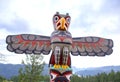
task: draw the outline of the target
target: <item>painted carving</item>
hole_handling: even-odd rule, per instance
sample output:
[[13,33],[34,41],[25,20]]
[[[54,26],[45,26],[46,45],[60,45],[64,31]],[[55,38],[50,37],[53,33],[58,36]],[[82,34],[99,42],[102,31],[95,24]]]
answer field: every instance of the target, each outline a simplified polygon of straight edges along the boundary
[[53,16],[53,20],[54,30],[51,35],[52,36],[48,36],[29,34],[12,35],[8,35],[6,39],[7,47],[8,50],[12,52],[14,52],[18,54],[24,54],[22,53],[29,54],[43,54],[47,55],[52,51],[51,57],[49,62],[50,74],[50,82],[70,82],[71,74],[72,76],[71,60],[70,53],[74,56],[79,56],[77,55],[84,56],[101,56],[110,55],[112,52],[113,42],[111,39],[107,39],[103,38],[90,36],[86,37],[80,37],[74,38],[68,30],[70,23],[71,18],[68,13],[66,15],[62,14],[58,14],[60,13],[58,12]]

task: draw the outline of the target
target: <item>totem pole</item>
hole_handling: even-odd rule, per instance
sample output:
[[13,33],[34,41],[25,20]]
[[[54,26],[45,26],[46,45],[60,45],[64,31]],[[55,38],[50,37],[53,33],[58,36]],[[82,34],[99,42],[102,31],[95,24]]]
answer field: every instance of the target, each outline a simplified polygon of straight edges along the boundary
[[70,82],[70,79],[72,75],[71,60],[70,53],[74,56],[79,56],[77,55],[84,56],[101,56],[110,55],[112,52],[113,42],[111,39],[107,39],[98,37],[87,36],[89,37],[78,37],[74,38],[68,30],[68,26],[69,28],[71,18],[67,12],[64,16],[64,14],[59,14],[59,12],[58,12],[53,16],[53,20],[54,30],[51,35],[52,36],[46,36],[30,34],[11,35],[8,35],[6,39],[7,47],[8,50],[12,52],[14,52],[18,54],[24,54],[22,53],[29,54],[38,54],[40,55],[41,53],[47,55],[52,51],[51,57],[49,62],[49,66],[50,82]]

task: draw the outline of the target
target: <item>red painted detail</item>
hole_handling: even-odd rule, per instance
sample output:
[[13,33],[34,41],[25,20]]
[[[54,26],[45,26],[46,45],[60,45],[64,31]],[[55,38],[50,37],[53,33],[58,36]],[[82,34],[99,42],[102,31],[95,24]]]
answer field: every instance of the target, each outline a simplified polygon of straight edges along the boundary
[[16,37],[18,40],[17,44],[21,44],[23,41],[22,37],[20,36],[22,35],[17,35]]
[[27,47],[25,46],[29,45],[30,42],[28,41],[26,41],[23,46],[23,47]]
[[105,45],[104,42],[105,40],[101,38],[99,42],[99,46],[102,47]]
[[67,71],[69,72],[64,72],[63,75],[66,75],[64,76],[72,74],[72,71]]
[[63,42],[64,39],[66,39],[66,37],[59,37],[62,42]]
[[84,44],[80,43],[77,45],[81,48],[84,46],[82,45]]
[[96,43],[94,43],[92,44],[93,48],[96,48],[97,47]]
[[94,47],[92,48],[103,47],[104,45],[104,41],[106,41],[102,38],[98,41],[93,43],[83,42],[78,42],[74,41],[72,45],[72,49],[73,48],[76,46],[80,46],[78,47],[83,48],[84,45],[86,48]]
[[50,42],[45,41],[47,42],[46,43],[47,47],[51,46],[50,45]]
[[104,42],[104,39],[102,38],[101,37],[99,41],[100,43]]
[[75,44],[73,42],[72,44],[72,48],[74,48]]
[[55,63],[55,59],[54,52],[52,52],[49,62],[49,64],[50,64],[54,65]]
[[[54,65],[55,63],[55,58],[54,53],[53,51],[49,62],[49,64],[50,64]],[[67,64],[69,66],[71,66],[71,59],[70,55],[68,55],[68,59]],[[62,65],[63,65],[63,61],[62,63],[63,59],[62,54],[60,56],[60,60],[59,64]]]
[[55,74],[53,75],[59,76],[60,75],[59,71],[55,70],[54,72],[54,70],[50,70],[50,73]]
[[32,47],[35,47],[37,42],[38,41],[32,41]]
[[[50,79],[50,82],[54,82],[56,78],[61,77],[65,78],[69,81],[66,82],[70,82],[68,78],[66,77],[72,74],[72,71],[66,71],[62,73],[58,71],[60,70],[50,69],[50,74],[56,76],[54,78]],[[57,80],[57,82],[58,82],[58,81]]]
[[88,48],[90,47],[90,44],[89,43],[85,43],[85,47]]
[[57,38],[62,42],[66,39],[70,39],[72,42],[72,38],[71,38],[64,36],[55,36],[50,39],[53,40],[55,39],[53,38]]
[[39,41],[39,46],[41,46],[45,43],[43,41]]
[[71,58],[69,53],[68,58],[67,65],[70,66],[71,66]]

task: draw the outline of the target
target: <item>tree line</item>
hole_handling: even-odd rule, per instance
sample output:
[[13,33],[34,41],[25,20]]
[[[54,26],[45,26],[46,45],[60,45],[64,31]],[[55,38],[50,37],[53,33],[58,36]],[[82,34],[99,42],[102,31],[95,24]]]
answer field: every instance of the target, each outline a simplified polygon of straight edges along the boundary
[[[31,55],[26,55],[26,60],[22,61],[22,63],[24,66],[24,68],[20,68],[19,70],[19,74],[16,76],[14,76],[9,79],[7,79],[2,76],[0,76],[0,82],[49,82],[50,80],[49,81],[49,76],[42,76],[42,74],[41,74],[43,70],[43,68],[45,64],[43,61],[43,56],[39,55],[35,55],[33,54]],[[113,70],[112,69],[110,73],[104,73],[106,72],[102,73],[98,73],[97,75],[93,76],[81,76],[75,75],[73,74],[72,78],[71,76],[71,82],[120,82],[120,71],[116,72]]]
[[[80,76],[73,74],[73,76],[71,78],[71,82],[120,82],[120,72],[118,72],[120,71],[116,72],[112,70],[111,72],[107,74],[108,73],[104,73],[106,72],[100,74],[98,73],[97,75],[93,76]],[[28,74],[24,75],[26,74],[23,75],[19,74],[18,76],[14,76],[12,77],[8,80],[5,78],[1,76],[0,77],[0,82],[49,82],[49,76],[44,76],[40,75],[39,77],[34,76],[36,77],[33,76],[33,78],[32,78],[28,78],[28,76],[25,76]],[[30,75],[29,77],[32,77]]]
[[104,72],[105,73],[98,73],[97,75],[93,76],[83,76],[73,75],[71,81],[72,82],[120,82],[120,71],[116,72],[113,70],[110,71],[112,72],[108,73],[108,74]]

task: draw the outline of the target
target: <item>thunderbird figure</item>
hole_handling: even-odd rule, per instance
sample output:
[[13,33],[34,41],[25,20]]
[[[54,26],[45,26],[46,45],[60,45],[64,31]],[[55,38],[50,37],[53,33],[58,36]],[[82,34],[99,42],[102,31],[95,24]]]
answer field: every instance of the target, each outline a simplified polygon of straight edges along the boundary
[[110,55],[112,52],[113,42],[111,39],[107,39],[103,38],[90,36],[86,37],[78,37],[74,38],[68,30],[70,24],[71,18],[67,12],[64,16],[64,14],[59,14],[59,12],[58,12],[53,16],[53,20],[54,30],[51,34],[51,36],[47,36],[30,34],[11,35],[8,35],[6,39],[7,47],[8,50],[12,52],[14,52],[20,54],[24,54],[22,53],[29,54],[42,54],[40,53],[47,55],[52,51],[52,52],[49,64],[50,70],[50,76],[51,74],[50,82],[70,82],[70,78],[72,74],[71,65],[71,60],[70,53],[74,56],[79,56],[77,55],[84,56],[101,56]]

